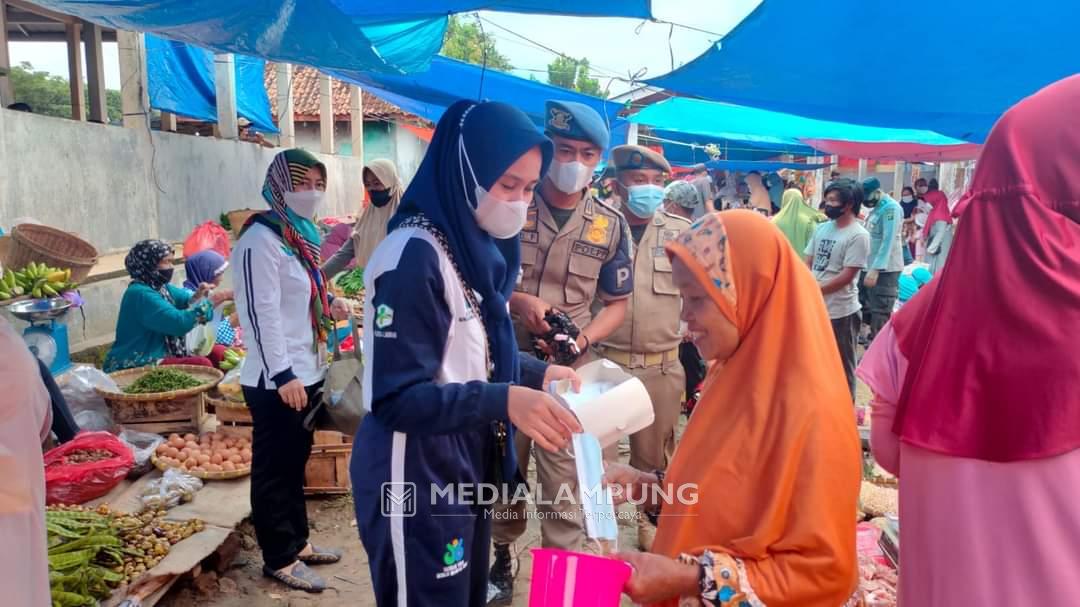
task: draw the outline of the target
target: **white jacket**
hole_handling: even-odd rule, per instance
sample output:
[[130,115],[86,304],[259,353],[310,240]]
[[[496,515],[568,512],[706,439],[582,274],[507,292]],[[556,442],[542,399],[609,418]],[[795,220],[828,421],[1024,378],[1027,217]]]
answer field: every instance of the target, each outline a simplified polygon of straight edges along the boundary
[[324,379],[325,368],[316,351],[310,311],[311,293],[310,279],[302,264],[271,229],[261,224],[253,224],[240,239],[231,256],[230,266],[232,270],[238,316],[248,350],[241,373],[240,384],[257,388],[261,379],[265,388],[274,389],[296,377],[308,387]]

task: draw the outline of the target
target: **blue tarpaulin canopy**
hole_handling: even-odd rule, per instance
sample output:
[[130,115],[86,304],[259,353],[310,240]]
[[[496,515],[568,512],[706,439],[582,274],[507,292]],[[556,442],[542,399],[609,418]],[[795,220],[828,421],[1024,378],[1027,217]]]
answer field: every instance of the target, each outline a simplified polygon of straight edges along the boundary
[[401,73],[423,70],[441,47],[448,14],[461,11],[488,10],[596,16],[650,17],[649,0],[593,0],[589,2],[562,0],[400,0],[385,2],[360,0],[35,0],[35,4],[112,28],[152,33],[222,52],[232,52],[277,61],[310,65],[322,69],[333,68]]
[[[208,122],[217,122],[214,58],[210,51],[180,42],[168,40],[148,34],[146,40],[149,97],[152,108]],[[234,59],[236,74],[236,99],[238,115],[248,119],[261,132],[278,132],[274,123],[264,83],[264,60],[236,54]]]
[[397,75],[337,70],[330,72],[333,77],[359,85],[367,91],[426,119],[436,122],[448,106],[461,99],[501,101],[513,105],[528,114],[538,126],[544,124],[545,102],[550,99],[581,102],[592,107],[612,122],[623,106],[619,104],[576,92],[494,70],[439,56],[432,59],[429,71],[404,75]]
[[[833,153],[843,153],[834,149],[836,141],[857,144],[844,150],[855,150],[858,157],[880,157],[933,159],[946,155],[948,159],[965,159],[977,156],[978,146],[927,130],[873,127],[806,118],[789,114],[717,102],[675,97],[644,108],[629,119],[633,122],[648,125],[660,133],[676,133],[675,140],[696,144],[715,143],[722,148],[756,148],[774,150],[773,155],[780,153],[813,154],[815,149]],[[736,159],[740,157],[724,155],[727,159]],[[899,147],[890,145],[895,143],[905,144]]]
[[705,162],[706,167],[713,170],[718,170],[741,171],[746,172],[755,170],[764,173],[777,171],[783,169],[794,169],[807,171],[830,167],[830,163],[814,163],[816,164],[794,162],[762,161],[719,160]]
[[[692,62],[668,74],[647,81],[652,85],[699,97],[822,119],[879,126],[926,129],[981,143],[996,119],[1009,107],[1045,85],[1080,71],[1075,29],[1080,20],[1080,3],[1075,0],[1036,0],[1022,4],[1009,0],[917,0],[906,2],[868,2],[864,0],[827,0],[812,4],[812,9],[803,0],[766,0],[718,44]],[[895,61],[907,66],[902,80],[895,77]],[[837,35],[847,43],[835,43]]]

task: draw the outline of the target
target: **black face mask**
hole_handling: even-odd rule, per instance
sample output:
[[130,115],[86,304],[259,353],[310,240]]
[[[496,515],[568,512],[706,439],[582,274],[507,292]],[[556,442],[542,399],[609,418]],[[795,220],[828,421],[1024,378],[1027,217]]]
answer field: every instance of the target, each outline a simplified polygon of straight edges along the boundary
[[174,272],[174,268],[171,267],[166,269],[158,269],[157,271],[160,277],[163,282],[163,284],[167,284],[171,282]]
[[836,206],[826,205],[824,209],[825,215],[830,219],[834,220],[839,218],[844,215],[847,210],[847,206]]
[[369,190],[369,194],[371,199],[372,205],[378,208],[382,207],[389,203],[391,199],[391,193],[389,189],[385,189],[383,190]]

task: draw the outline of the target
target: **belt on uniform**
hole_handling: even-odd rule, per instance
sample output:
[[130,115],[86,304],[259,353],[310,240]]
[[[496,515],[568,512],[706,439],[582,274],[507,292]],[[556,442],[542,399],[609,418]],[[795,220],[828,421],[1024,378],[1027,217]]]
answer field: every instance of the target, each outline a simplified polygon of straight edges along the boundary
[[679,352],[677,347],[668,351],[656,353],[639,353],[631,352],[609,347],[603,347],[601,351],[604,357],[612,361],[629,368],[637,368],[657,366],[667,362],[677,361]]

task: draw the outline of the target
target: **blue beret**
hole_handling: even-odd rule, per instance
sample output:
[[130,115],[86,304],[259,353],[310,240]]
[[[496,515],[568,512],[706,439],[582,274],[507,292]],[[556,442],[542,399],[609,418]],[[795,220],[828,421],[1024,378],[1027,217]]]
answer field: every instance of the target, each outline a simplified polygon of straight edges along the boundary
[[596,110],[582,103],[566,101],[547,100],[546,105],[544,129],[550,135],[591,142],[605,151],[608,147],[610,135],[604,120]]

